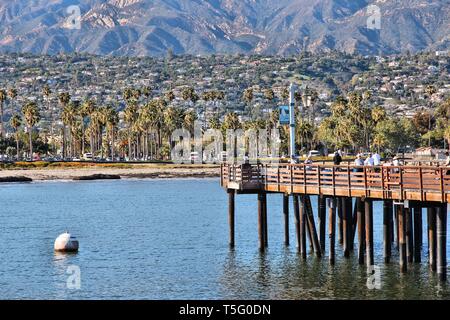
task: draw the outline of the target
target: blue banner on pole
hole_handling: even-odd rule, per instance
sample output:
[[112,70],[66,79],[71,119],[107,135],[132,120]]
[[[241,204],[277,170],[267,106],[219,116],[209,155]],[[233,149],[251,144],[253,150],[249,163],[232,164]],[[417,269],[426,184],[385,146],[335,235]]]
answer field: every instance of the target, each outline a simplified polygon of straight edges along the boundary
[[280,125],[288,125],[290,122],[289,106],[279,106],[279,121]]

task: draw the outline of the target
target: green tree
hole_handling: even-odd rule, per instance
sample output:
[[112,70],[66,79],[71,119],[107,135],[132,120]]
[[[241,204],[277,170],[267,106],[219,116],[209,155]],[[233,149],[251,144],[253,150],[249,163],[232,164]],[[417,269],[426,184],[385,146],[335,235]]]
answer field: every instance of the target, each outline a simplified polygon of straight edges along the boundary
[[22,120],[19,114],[15,114],[11,117],[10,122],[10,124],[13,129],[15,133],[16,147],[16,159],[17,161],[20,160],[20,156],[19,139],[19,130],[22,124]]
[[27,126],[29,135],[30,161],[33,161],[33,151],[32,134],[33,128],[40,120],[40,114],[39,109],[36,103],[34,102],[28,101],[22,108],[22,113],[24,117],[25,123]]

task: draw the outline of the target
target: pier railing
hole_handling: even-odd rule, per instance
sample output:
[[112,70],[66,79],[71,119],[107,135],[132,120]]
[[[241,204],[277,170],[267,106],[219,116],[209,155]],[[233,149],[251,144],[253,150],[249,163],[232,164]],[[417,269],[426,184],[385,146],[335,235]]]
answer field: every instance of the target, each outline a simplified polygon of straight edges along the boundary
[[259,191],[338,196],[377,198],[381,199],[431,201],[450,202],[450,175],[446,175],[450,168],[445,167],[429,166],[364,166],[360,167],[348,165],[343,166],[310,164],[221,164],[221,183],[223,187],[240,191],[255,192]]

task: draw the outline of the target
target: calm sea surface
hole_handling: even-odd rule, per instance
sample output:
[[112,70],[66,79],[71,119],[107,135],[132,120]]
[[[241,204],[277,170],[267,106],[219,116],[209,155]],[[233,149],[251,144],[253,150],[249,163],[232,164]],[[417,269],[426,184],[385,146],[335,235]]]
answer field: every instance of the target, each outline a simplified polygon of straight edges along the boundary
[[[305,263],[298,255],[294,244],[287,248],[283,244],[282,196],[273,194],[268,197],[269,229],[269,250],[264,254],[259,254],[258,247],[256,195],[240,195],[236,197],[236,249],[232,252],[228,246],[227,197],[216,179],[206,180],[132,180],[89,182],[54,182],[0,185],[0,299],[277,299],[353,299],[357,298],[396,299],[449,299],[450,291],[447,285],[440,285],[428,269],[426,249],[423,255],[424,263],[409,266],[408,274],[400,276],[396,249],[392,264],[384,265],[382,257],[382,235],[381,204],[375,204],[375,261],[381,272],[381,289],[368,290],[367,277],[365,268],[359,266],[356,257],[344,259],[338,246],[336,266],[329,267],[327,257],[321,260],[310,255]],[[67,229],[80,240],[80,252],[74,255],[56,255],[53,251],[53,243],[56,237]],[[80,269],[80,289],[71,289],[71,271]],[[291,225],[291,243],[295,243],[293,225]]]

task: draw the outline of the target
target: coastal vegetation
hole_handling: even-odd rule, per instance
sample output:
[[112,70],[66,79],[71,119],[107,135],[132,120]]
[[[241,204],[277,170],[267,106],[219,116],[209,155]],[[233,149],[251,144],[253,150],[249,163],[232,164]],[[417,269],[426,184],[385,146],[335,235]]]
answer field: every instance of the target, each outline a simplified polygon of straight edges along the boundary
[[[436,56],[432,53],[386,57],[364,57],[333,52],[321,55],[302,54],[296,57],[214,56],[203,58],[188,56],[173,56],[165,58],[118,58],[108,63],[104,58],[84,55],[46,57],[26,55],[14,57],[27,63],[27,68],[21,68],[11,62],[10,56],[0,57],[0,68],[15,70],[7,80],[0,78],[0,154],[14,160],[49,159],[82,159],[87,152],[96,159],[123,160],[166,160],[170,158],[171,134],[175,129],[184,128],[193,133],[195,121],[200,121],[203,129],[220,129],[223,133],[228,129],[279,129],[282,143],[282,154],[288,154],[288,127],[278,125],[278,105],[287,104],[289,95],[287,90],[290,80],[298,83],[302,89],[294,96],[298,105],[297,132],[298,148],[303,152],[314,149],[322,150],[339,148],[354,152],[376,150],[387,153],[395,153],[420,146],[447,148],[450,137],[450,95],[448,74],[449,58]],[[152,77],[138,80],[133,72],[139,73],[148,66]],[[45,66],[44,61],[53,65],[59,74]],[[37,76],[31,84],[27,80],[30,74]],[[101,71],[93,74],[92,64]],[[113,86],[105,78],[116,79]]]

